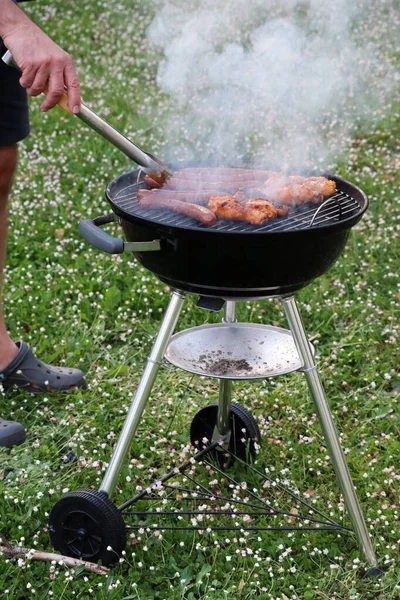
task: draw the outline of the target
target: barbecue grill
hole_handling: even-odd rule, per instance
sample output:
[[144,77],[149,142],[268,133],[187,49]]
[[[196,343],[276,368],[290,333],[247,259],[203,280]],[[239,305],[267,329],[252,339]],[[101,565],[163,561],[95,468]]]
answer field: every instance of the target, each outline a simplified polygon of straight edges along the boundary
[[[300,370],[304,373],[359,547],[370,568],[368,574],[377,576],[381,574],[316,366],[311,345],[307,338],[293,294],[322,274],[336,261],[344,247],[351,228],[360,220],[368,205],[364,193],[351,183],[334,176],[338,192],[319,206],[305,205],[291,210],[289,216],[258,226],[221,220],[206,228],[187,217],[173,215],[168,211],[147,211],[137,203],[137,191],[145,186],[144,173],[161,183],[173,173],[169,167],[128,140],[82,103],[79,117],[142,167],[118,177],[107,187],[106,196],[113,210],[111,214],[80,222],[80,231],[87,241],[99,249],[111,253],[133,252],[140,263],[173,288],[172,296],[99,491],[89,489],[70,492],[55,504],[49,516],[50,537],[54,547],[66,555],[112,564],[124,549],[127,531],[145,527],[147,531],[175,529],[204,529],[205,525],[193,525],[205,519],[207,529],[253,531],[294,529],[293,520],[299,523],[297,529],[323,529],[347,531],[346,527],[307,503],[278,482],[272,482],[253,463],[257,448],[262,442],[257,422],[247,409],[231,401],[234,380],[272,377]],[[110,499],[162,362],[164,358],[181,369],[217,378],[219,382],[219,402],[201,408],[190,425],[190,440],[194,449],[194,455],[119,507]],[[290,330],[235,322],[237,300],[280,296]],[[188,294],[199,294],[198,305],[211,310],[224,310],[223,324],[195,328],[173,335],[185,300]],[[224,470],[237,462],[245,464],[250,475],[259,477],[258,490],[275,489],[289,497],[303,513],[282,509],[263,492],[248,491],[245,498],[240,496],[240,484]],[[220,496],[227,509],[215,506],[216,494],[207,484],[207,475],[196,479],[194,466],[210,468],[225,477],[231,497]],[[100,227],[115,220],[119,222],[125,233],[126,241],[110,235]],[[155,511],[141,509],[143,503],[153,499],[156,495]],[[245,524],[261,515],[262,523],[255,526]],[[176,508],[178,496],[185,497],[185,507]],[[59,104],[70,113],[65,93]],[[163,518],[178,517],[179,523],[160,522]],[[2,60],[16,67],[8,51]],[[228,517],[229,524],[221,525],[220,518]],[[156,504],[162,494],[162,509]],[[127,525],[122,515],[134,522]],[[170,502],[171,508],[167,511],[164,504]]]
[[[80,233],[95,247],[112,254],[131,250],[140,263],[173,288],[172,297],[150,354],[113,455],[99,490],[79,490],[68,494],[53,507],[48,521],[53,546],[65,554],[110,564],[116,561],[126,544],[126,532],[144,528],[148,533],[173,529],[203,530],[205,526],[195,519],[207,519],[207,529],[246,531],[274,531],[322,529],[354,532],[360,549],[370,568],[368,575],[380,575],[371,541],[340,443],[313,356],[313,349],[307,338],[293,294],[327,270],[340,255],[351,229],[361,218],[368,204],[365,194],[351,183],[334,176],[338,192],[320,205],[305,205],[292,209],[288,216],[259,226],[223,220],[207,227],[189,217],[162,210],[149,210],[139,206],[137,191],[146,187],[143,170],[138,169],[124,174],[111,182],[105,191],[113,213],[80,222]],[[305,375],[352,525],[352,529],[324,514],[277,482],[272,482],[254,463],[257,448],[262,442],[257,422],[248,410],[231,400],[234,380],[266,378],[301,370]],[[110,500],[163,359],[182,370],[219,379],[219,401],[199,409],[190,426],[190,440],[195,454],[190,458],[117,508]],[[280,296],[289,326],[288,330],[261,324],[239,323],[235,320],[238,300]],[[186,296],[199,294],[198,306],[211,310],[224,310],[222,324],[205,325],[174,333]],[[268,497],[248,491],[246,498],[240,496],[240,484],[228,471],[234,462],[243,463],[251,474],[261,479],[257,489],[279,490],[279,503],[285,495],[301,509],[296,514]],[[215,509],[215,495],[200,470],[205,467],[223,475],[228,487],[224,511]],[[112,236],[100,227],[117,220],[125,232],[126,241]],[[233,517],[253,522],[250,526],[231,522]],[[185,497],[184,506],[177,507],[177,497]],[[229,523],[220,523],[225,516]]]
[[[141,207],[137,199],[137,191],[147,187],[143,180],[144,174],[140,169],[121,175],[107,187],[106,196],[113,210],[110,216],[81,223],[81,233],[97,247],[112,253],[122,252],[125,247],[133,251],[139,262],[172,288],[196,294],[227,299],[278,296],[297,291],[325,272],[337,259],[344,247],[351,228],[360,220],[368,205],[367,199],[361,190],[354,185],[338,177],[329,176],[337,185],[337,193],[320,205],[309,204],[291,208],[288,216],[269,221],[260,226],[220,219],[213,225],[207,227],[190,217],[163,210],[157,210]],[[101,230],[98,226],[117,219],[122,226],[129,245]]]

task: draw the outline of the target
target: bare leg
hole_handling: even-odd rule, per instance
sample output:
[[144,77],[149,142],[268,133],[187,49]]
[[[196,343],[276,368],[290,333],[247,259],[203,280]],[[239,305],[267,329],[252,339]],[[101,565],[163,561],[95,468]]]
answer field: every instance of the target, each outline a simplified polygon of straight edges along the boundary
[[[32,352],[28,344],[22,341],[16,344],[11,340],[5,324],[2,306],[2,289],[7,237],[7,202],[17,164],[18,149],[16,144],[7,146],[0,146],[0,382],[4,391],[15,388],[23,388],[27,391],[34,393],[55,392],[81,388],[86,388],[87,384],[83,373],[78,369],[51,366],[41,362]],[[25,439],[25,433],[21,425],[9,422],[6,425],[4,421],[0,430],[0,446],[9,446],[20,443]],[[12,435],[8,435],[13,427]]]
[[8,334],[4,320],[2,306],[2,284],[6,250],[7,236],[7,202],[13,179],[17,163],[17,144],[9,146],[4,146],[0,147],[0,369],[8,365],[18,352],[17,346],[13,343]]

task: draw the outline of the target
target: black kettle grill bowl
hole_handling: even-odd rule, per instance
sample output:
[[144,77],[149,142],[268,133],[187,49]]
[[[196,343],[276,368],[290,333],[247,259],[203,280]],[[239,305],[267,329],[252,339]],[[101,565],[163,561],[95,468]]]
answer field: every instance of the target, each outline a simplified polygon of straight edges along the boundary
[[[328,176],[336,181],[337,189],[336,200],[331,202],[324,217],[321,210],[321,219],[316,218],[311,226],[309,217],[306,226],[301,218],[304,213],[304,207],[293,218],[284,217],[268,224],[267,228],[225,222],[223,228],[203,226],[190,218],[165,211],[144,210],[139,205],[136,198],[137,189],[146,187],[142,180],[141,171],[137,170],[124,174],[111,182],[106,191],[106,196],[124,231],[126,240],[134,242],[160,240],[162,245],[159,251],[135,252],[135,256],[140,263],[172,288],[196,294],[227,299],[240,298],[255,298],[290,294],[306,286],[329,269],[339,257],[346,243],[351,228],[360,220],[368,205],[367,197],[359,188],[341,178]],[[313,205],[307,209],[313,216],[319,207]],[[338,208],[342,203],[347,209]]]

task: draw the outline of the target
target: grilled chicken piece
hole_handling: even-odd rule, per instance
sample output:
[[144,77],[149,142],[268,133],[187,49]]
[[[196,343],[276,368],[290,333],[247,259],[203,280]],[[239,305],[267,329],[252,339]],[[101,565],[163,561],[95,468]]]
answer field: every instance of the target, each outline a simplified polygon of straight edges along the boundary
[[324,177],[311,177],[307,178],[299,176],[292,176],[286,177],[282,175],[274,175],[267,179],[263,185],[257,189],[271,201],[275,202],[288,206],[293,206],[309,202],[314,203],[319,203],[334,194],[336,190],[336,186],[335,182]]
[[223,196],[211,196],[208,203],[208,207],[217,217],[221,217],[226,219],[230,219],[235,221],[239,221],[243,220],[244,209],[241,203],[233,196],[227,195]]
[[267,194],[271,201],[275,201],[287,206],[293,206],[309,202],[314,203],[319,203],[322,199],[321,195],[310,187],[304,183],[302,184],[295,184],[286,186]]
[[335,181],[326,179],[325,177],[310,177],[306,179],[306,183],[314,190],[319,192],[323,197],[325,199],[335,194],[336,190],[336,185]]
[[244,207],[244,214],[243,219],[248,222],[255,225],[260,225],[268,220],[275,219],[278,215],[276,208],[269,202],[260,198],[255,199],[250,199],[245,202]]
[[217,196],[211,197],[207,207],[218,217],[238,221],[245,221],[255,225],[260,225],[269,220],[275,219],[279,215],[285,215],[288,211],[287,207],[276,208],[273,204],[262,198],[252,199],[246,199],[245,195],[240,190],[233,196]]
[[[246,201],[246,206],[247,208],[251,207],[256,209],[256,204],[258,204],[258,210],[268,211],[269,210],[268,206],[271,207],[275,210],[278,216],[286,216],[289,212],[289,207],[282,204],[276,203],[272,203],[268,201],[263,198],[259,198],[255,199],[250,199]],[[265,203],[269,206],[263,204]]]

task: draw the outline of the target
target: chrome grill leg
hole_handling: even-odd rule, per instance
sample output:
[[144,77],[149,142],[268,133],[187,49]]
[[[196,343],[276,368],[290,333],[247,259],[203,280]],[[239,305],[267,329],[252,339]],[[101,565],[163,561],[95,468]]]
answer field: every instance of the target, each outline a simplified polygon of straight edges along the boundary
[[319,420],[328,450],[353,528],[360,548],[367,562],[373,567],[378,566],[372,544],[350,474],[335,426],[311,350],[294,297],[284,297],[282,302],[288,323],[293,336],[300,357],[303,363],[303,369]]
[[125,458],[130,446],[154,383],[157,374],[166,349],[179,317],[186,295],[178,291],[174,291],[157,336],[141,379],[132,402],[119,439],[112,457],[100,487],[100,491],[105,491],[110,497],[113,492]]
[[[229,443],[230,431],[230,417],[232,390],[232,380],[224,379],[220,379],[219,386],[219,397],[217,419],[217,424],[213,436],[213,441],[217,441],[217,439],[224,439],[224,442]],[[224,310],[224,317],[223,321],[226,323],[231,323],[235,322],[236,312],[236,306],[234,301],[227,301]]]

